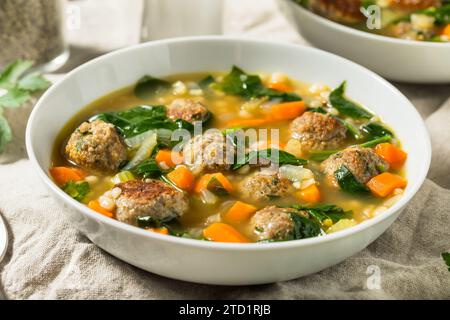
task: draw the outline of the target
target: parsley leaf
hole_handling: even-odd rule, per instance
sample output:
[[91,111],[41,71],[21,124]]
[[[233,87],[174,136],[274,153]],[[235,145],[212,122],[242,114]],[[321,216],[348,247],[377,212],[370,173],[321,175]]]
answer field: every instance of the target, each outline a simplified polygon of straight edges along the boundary
[[442,257],[448,267],[449,272],[450,270],[450,253],[446,252],[444,252],[443,254],[442,252]]
[[1,113],[1,108],[0,110],[0,154],[3,152],[8,142],[12,141],[12,132],[7,120],[4,117]]

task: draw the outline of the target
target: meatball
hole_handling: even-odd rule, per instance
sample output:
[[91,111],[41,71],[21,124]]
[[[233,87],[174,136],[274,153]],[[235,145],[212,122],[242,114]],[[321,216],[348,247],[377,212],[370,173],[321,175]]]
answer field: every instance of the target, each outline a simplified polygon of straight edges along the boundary
[[117,186],[121,191],[120,195],[116,201],[116,215],[118,220],[129,224],[136,225],[136,218],[141,216],[150,217],[160,221],[167,221],[183,215],[187,210],[189,205],[187,197],[182,192],[167,184],[161,181],[153,180],[146,182],[138,180],[118,184]]
[[299,140],[304,151],[314,150],[335,149],[341,146],[346,137],[347,129],[340,121],[327,114],[324,114],[316,112],[305,112],[303,115],[295,119],[290,126],[291,134],[293,138]]
[[170,119],[174,120],[181,119],[193,123],[197,121],[205,122],[208,118],[210,114],[206,106],[199,102],[188,99],[175,99],[167,108],[167,115]]
[[299,212],[288,208],[281,208],[273,206],[269,206],[256,212],[250,221],[250,225],[252,230],[259,240],[276,240],[280,241],[285,240],[294,231],[294,223],[291,217],[292,214],[300,214],[305,217],[309,217],[307,213],[303,211]]
[[127,158],[127,153],[126,148],[121,138],[112,124],[100,120],[96,120],[92,122],[84,122],[73,132],[66,145],[65,150],[68,159],[72,161],[81,167],[103,172],[113,172],[117,170],[121,164],[125,162]]
[[309,3],[310,8],[317,13],[337,22],[349,24],[353,24],[362,22],[365,18],[360,9],[362,4],[362,0],[310,0]]
[[342,165],[345,165],[348,169],[360,183],[365,184],[373,177],[381,173],[389,168],[389,164],[376,154],[371,148],[350,147],[331,156],[322,163],[322,169],[327,176],[331,181],[335,181],[334,174]]
[[271,173],[259,172],[244,180],[241,186],[241,191],[244,197],[249,198],[255,201],[263,200],[269,200],[274,197],[281,197],[287,194],[291,185],[289,179],[281,178],[278,173]]
[[226,170],[229,170],[234,162],[235,152],[235,147],[231,140],[227,139],[219,130],[210,130],[205,133],[194,137],[183,146],[183,156],[185,164],[190,167],[194,173],[199,173],[205,171],[210,172],[214,172]]

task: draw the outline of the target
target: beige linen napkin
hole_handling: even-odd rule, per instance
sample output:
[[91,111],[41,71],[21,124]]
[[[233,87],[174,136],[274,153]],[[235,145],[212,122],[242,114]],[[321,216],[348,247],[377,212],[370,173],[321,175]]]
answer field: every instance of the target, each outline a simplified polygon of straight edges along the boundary
[[[450,101],[443,102],[450,94],[450,86],[396,85],[411,99],[426,120],[432,139],[434,156],[428,180],[392,227],[365,250],[337,265],[311,276],[282,283],[248,287],[223,287],[192,284],[168,279],[139,270],[111,256],[95,246],[84,236],[74,229],[64,213],[64,208],[52,198],[39,179],[21,151],[7,163],[0,166],[0,213],[5,219],[10,236],[10,245],[4,261],[0,263],[0,293],[11,299],[220,299],[289,299],[318,298],[363,299],[450,298],[450,274],[439,254],[450,249],[450,189],[450,152],[449,137]],[[230,0],[226,7],[225,33],[299,42],[303,41],[281,16],[272,0],[254,0],[238,1]],[[17,115],[11,114],[12,118],[19,122]],[[373,277],[380,274],[380,283]]]

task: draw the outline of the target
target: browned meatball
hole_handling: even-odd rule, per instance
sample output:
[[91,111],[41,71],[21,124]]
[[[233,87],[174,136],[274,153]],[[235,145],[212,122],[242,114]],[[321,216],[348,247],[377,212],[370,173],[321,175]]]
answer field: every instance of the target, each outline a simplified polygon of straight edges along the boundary
[[184,145],[183,150],[183,156],[185,164],[190,167],[193,172],[197,174],[204,171],[210,172],[214,172],[226,170],[229,170],[234,162],[235,150],[234,144],[230,141],[218,130],[209,130],[203,134],[195,136]]
[[309,3],[310,8],[317,13],[326,17],[330,19],[341,23],[352,24],[358,23],[364,21],[365,18],[360,9],[362,4],[362,0],[310,0]]
[[118,220],[134,225],[136,225],[136,217],[149,216],[157,220],[167,221],[183,215],[187,210],[189,205],[188,200],[184,194],[173,187],[161,181],[155,180],[151,180],[147,182],[136,180],[122,183],[116,186],[121,189],[121,193],[116,202],[117,209],[116,214]]
[[190,99],[175,99],[167,108],[167,115],[170,119],[174,120],[181,119],[193,123],[197,121],[201,121],[202,122],[206,121],[209,116],[209,112],[205,105],[200,102],[195,101]]
[[294,227],[294,223],[291,217],[292,214],[300,214],[305,217],[309,217],[306,212],[300,212],[287,208],[281,208],[273,206],[269,206],[255,213],[250,221],[250,225],[252,230],[259,240],[276,240],[281,241],[286,239],[293,231]]
[[316,112],[305,112],[304,114],[293,121],[290,127],[292,137],[300,141],[303,151],[331,149],[337,149],[342,145],[346,137],[347,129],[340,121],[327,114],[324,114]]
[[331,181],[335,181],[334,174],[341,166],[345,165],[348,169],[360,183],[365,184],[373,177],[389,169],[389,164],[379,156],[370,148],[350,147],[331,156],[321,164],[324,172]]
[[278,173],[271,174],[259,172],[247,178],[242,184],[241,187],[241,191],[244,197],[257,201],[262,200],[269,200],[274,197],[281,197],[287,194],[291,185],[289,179],[281,178]]
[[100,120],[96,120],[92,122],[84,122],[74,131],[66,145],[65,150],[68,159],[72,161],[81,167],[103,172],[115,172],[127,158],[126,148],[113,125]]

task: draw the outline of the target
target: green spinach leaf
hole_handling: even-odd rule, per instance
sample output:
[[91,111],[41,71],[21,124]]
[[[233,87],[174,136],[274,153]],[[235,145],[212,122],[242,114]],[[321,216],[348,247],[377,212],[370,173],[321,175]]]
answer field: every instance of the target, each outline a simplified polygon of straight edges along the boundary
[[133,171],[133,173],[145,179],[148,178],[157,178],[166,173],[166,171],[162,170],[158,165],[154,158],[149,158],[137,166]]
[[349,100],[345,96],[346,81],[344,81],[341,85],[332,92],[329,97],[330,102],[334,108],[336,108],[341,114],[349,117],[358,119],[362,118],[369,119],[373,117],[373,115],[362,107],[354,102]]
[[362,130],[366,135],[368,139],[375,139],[380,138],[386,136],[394,136],[393,133],[382,125],[377,123],[370,123],[363,125],[361,128]]
[[343,191],[351,193],[368,193],[369,189],[363,184],[357,180],[351,171],[344,165],[342,165],[339,169],[334,172],[334,175],[339,185]]
[[331,219],[335,223],[342,219],[350,219],[354,216],[352,211],[345,211],[341,207],[334,205],[323,204],[318,206],[310,207],[299,205],[290,206],[293,208],[300,211],[305,211],[311,216],[321,223],[326,219]]
[[214,88],[222,91],[228,94],[233,95],[241,96],[248,99],[252,98],[267,97],[271,99],[279,99],[286,102],[291,101],[298,101],[302,100],[301,97],[294,93],[287,93],[271,89],[264,86],[259,76],[246,74],[244,71],[233,65],[231,72],[225,76],[221,82],[215,83]]
[[320,225],[316,222],[307,218],[301,216],[295,213],[291,213],[291,218],[294,224],[294,228],[291,237],[293,238],[285,240],[296,240],[314,237],[320,235],[321,229]]
[[147,75],[140,79],[136,85],[134,91],[135,96],[139,98],[144,100],[153,98],[166,92],[172,87],[170,82]]
[[237,163],[232,166],[232,170],[236,170],[248,164],[265,164],[271,162],[280,165],[290,164],[291,165],[303,165],[307,164],[307,160],[295,157],[295,156],[287,152],[281,150],[275,149],[266,149],[262,150],[252,151],[246,154],[243,159],[238,159]]
[[6,120],[2,114],[2,110],[0,108],[0,154],[3,152],[8,142],[9,143],[12,139],[12,132],[7,120]]

